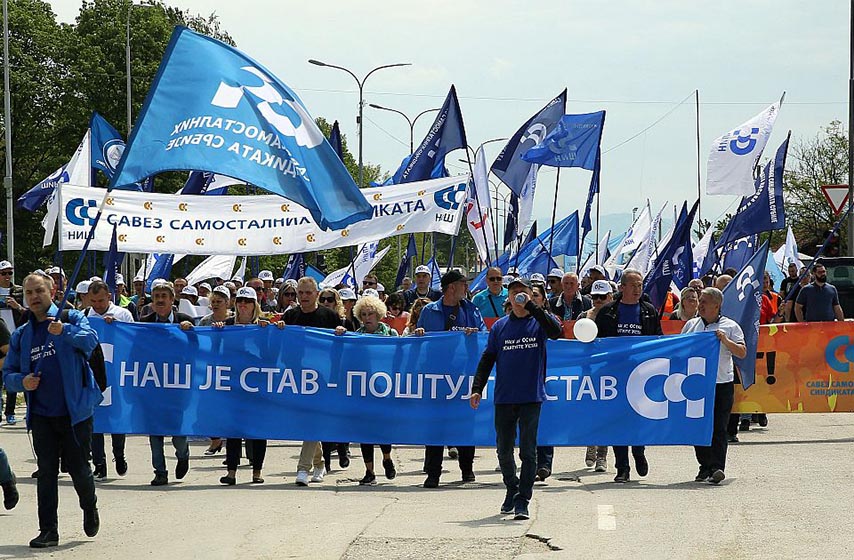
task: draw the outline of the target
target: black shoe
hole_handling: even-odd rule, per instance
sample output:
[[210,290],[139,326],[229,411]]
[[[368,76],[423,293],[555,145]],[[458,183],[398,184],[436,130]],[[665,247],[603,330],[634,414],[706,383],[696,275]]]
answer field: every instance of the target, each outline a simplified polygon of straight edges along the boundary
[[97,481],[101,481],[105,480],[107,475],[107,471],[106,464],[98,464],[100,465],[95,465],[93,473],[94,479]]
[[175,475],[176,479],[180,480],[184,478],[187,473],[189,469],[189,459],[179,459],[176,466]]
[[711,483],[717,485],[721,483],[725,478],[725,474],[723,470],[717,468],[711,475],[707,481]]
[[439,484],[439,478],[437,475],[436,477],[432,476],[428,476],[424,482],[423,485],[424,488],[432,488],[430,489],[438,488]]
[[115,465],[116,471],[119,476],[125,476],[128,469],[128,465],[126,459],[123,457],[116,457],[115,460]]
[[465,483],[474,482],[476,481],[476,477],[473,471],[474,470],[467,470],[462,472],[462,481]]
[[325,457],[324,459],[324,463],[325,469],[327,473],[331,472],[331,456],[329,457]]
[[345,449],[347,450],[339,451],[338,456],[338,461],[340,469],[345,469],[349,467],[350,463],[349,452],[349,448]]
[[549,469],[545,467],[541,467],[537,469],[536,475],[537,479],[541,481],[545,481],[550,475],[551,473]]
[[17,504],[19,500],[19,494],[17,489],[15,476],[12,473],[12,480],[2,484],[3,495],[4,499],[3,503],[6,510],[12,510]]
[[155,474],[154,479],[149,483],[153,486],[162,486],[168,484],[168,475],[164,474]]
[[39,478],[39,470],[37,470],[33,472],[32,471],[31,478],[35,479]]
[[367,471],[366,472],[365,476],[359,481],[359,485],[366,486],[375,485],[377,484],[376,480],[376,476],[373,472]]
[[728,435],[728,443],[737,443],[740,441],[737,435],[731,434],[732,435]]
[[696,482],[707,482],[711,476],[711,472],[709,470],[701,468],[698,473],[694,480]]
[[644,455],[638,455],[634,457],[637,474],[641,477],[647,476],[649,469],[649,465],[647,460]]
[[99,533],[100,523],[99,513],[97,507],[94,506],[90,509],[84,510],[83,526],[85,534],[89,537],[94,537]]
[[617,474],[614,479],[614,482],[621,483],[627,483],[630,479],[630,473],[629,469],[618,469]]
[[757,422],[760,427],[767,427],[768,425],[768,419],[766,414],[759,414],[758,417]]
[[515,498],[517,494],[517,490],[507,490],[505,498],[501,506],[500,514],[505,515],[513,514],[515,510],[514,511]]
[[744,419],[740,421],[739,426],[739,431],[743,431],[742,432],[751,430],[750,429],[750,420],[748,419]]
[[529,520],[528,504],[527,500],[517,499],[515,504],[514,511],[514,520]]
[[224,476],[220,478],[220,483],[226,485],[235,485],[236,483],[236,478],[234,477]]
[[56,546],[58,545],[59,539],[58,531],[54,530],[49,531],[41,531],[40,534],[29,542],[29,547],[34,548],[44,548]]
[[385,477],[390,480],[394,479],[397,473],[395,467],[393,460],[389,459],[384,459],[382,464],[385,472]]

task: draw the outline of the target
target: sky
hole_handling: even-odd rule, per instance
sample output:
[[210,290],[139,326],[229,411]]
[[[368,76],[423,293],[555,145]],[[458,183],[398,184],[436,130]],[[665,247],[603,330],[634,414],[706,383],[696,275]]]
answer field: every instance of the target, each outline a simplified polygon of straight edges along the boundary
[[[276,0],[166,0],[171,5],[195,13],[215,13],[240,50],[256,59],[296,91],[312,115],[338,121],[356,156],[358,92],[355,80],[344,72],[307,63],[311,58],[348,68],[361,77],[378,65],[409,61],[410,67],[379,70],[369,78],[364,87],[364,102],[395,108],[413,117],[420,111],[441,106],[451,84],[456,86],[469,144],[475,148],[489,139],[506,138],[564,88],[568,88],[567,113],[607,111],[602,143],[601,215],[622,214],[621,222],[648,199],[654,208],[697,200],[697,116],[694,91],[699,90],[701,217],[714,220],[737,207],[737,196],[705,196],[705,164],[714,139],[758,113],[787,93],[764,157],[771,157],[790,129],[795,141],[812,137],[834,119],[846,122],[850,3],[837,0],[816,2],[640,0],[584,1],[435,0],[420,3],[376,0],[291,2]],[[392,173],[409,150],[409,126],[401,115],[365,107],[363,159]],[[591,172],[581,170],[561,170],[557,212],[558,219],[584,206]],[[554,169],[543,168],[539,175],[534,214],[543,228],[550,222],[556,175]],[[76,0],[49,0],[61,21],[73,22],[81,4]],[[452,173],[466,172],[463,150],[451,153],[445,163]],[[424,137],[433,118],[428,114],[416,123],[415,145]],[[504,144],[495,141],[485,146],[490,165]]]

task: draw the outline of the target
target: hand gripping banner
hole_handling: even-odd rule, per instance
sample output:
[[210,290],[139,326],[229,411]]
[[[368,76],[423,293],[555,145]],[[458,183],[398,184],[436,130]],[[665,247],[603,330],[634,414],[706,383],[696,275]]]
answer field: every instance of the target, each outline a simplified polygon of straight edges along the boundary
[[[435,333],[420,337],[396,338],[349,334],[337,337],[329,331],[298,327],[202,327],[183,332],[174,325],[109,324],[93,318],[106,357],[109,386],[94,419],[96,432],[168,435],[219,435],[225,437],[416,444],[494,445],[492,381],[488,384],[479,411],[471,410],[468,399],[473,376],[486,341],[486,334]],[[630,337],[601,339],[589,344],[564,340],[548,342],[547,400],[543,405],[538,438],[541,445],[708,444],[711,438],[718,346],[714,332],[666,337]]]

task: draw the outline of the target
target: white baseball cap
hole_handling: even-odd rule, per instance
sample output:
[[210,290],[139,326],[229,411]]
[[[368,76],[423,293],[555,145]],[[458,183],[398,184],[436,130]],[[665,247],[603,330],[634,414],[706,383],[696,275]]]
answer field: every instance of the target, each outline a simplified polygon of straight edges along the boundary
[[270,281],[274,280],[273,273],[269,270],[262,270],[259,274],[258,278],[262,280],[263,281]]
[[115,278],[115,282],[117,286],[120,285],[125,285],[124,278],[122,274],[118,273],[116,273]]
[[554,268],[549,271],[549,272],[547,276],[550,278],[556,278],[560,279],[564,276],[564,271],[559,268]]
[[194,286],[190,286],[188,285],[182,289],[181,294],[187,295],[198,296],[198,292],[196,288]]
[[246,287],[242,287],[236,291],[236,298],[248,298],[257,301],[257,295],[256,291],[252,288]]
[[415,275],[423,273],[433,276],[430,270],[430,268],[425,265],[419,265],[415,270]]
[[530,281],[533,282],[545,283],[545,279],[542,274],[538,273],[533,273],[530,278]]
[[353,290],[349,288],[342,288],[339,292],[340,298],[341,296],[342,301],[353,300],[357,300],[357,296]]
[[218,286],[212,290],[213,293],[217,293],[221,295],[227,299],[230,299],[231,295],[231,293],[229,289],[224,285],[219,285],[221,286]]
[[379,298],[379,294],[376,289],[370,288],[366,288],[368,289],[363,290],[362,295],[364,297],[371,296]]
[[593,283],[591,287],[590,294],[593,295],[612,294],[612,289],[611,284],[605,280],[598,280]]
[[6,260],[2,260],[1,262],[0,260],[0,270],[4,270],[13,269],[13,267],[12,263]]
[[76,293],[81,294],[87,294],[92,281],[86,280],[79,282],[75,289]]
[[204,288],[208,290],[209,291],[213,290],[212,289],[210,284],[206,282],[202,282],[198,287],[199,289]]
[[385,287],[380,283],[378,283],[376,288],[377,292],[382,293],[386,292],[385,291]]

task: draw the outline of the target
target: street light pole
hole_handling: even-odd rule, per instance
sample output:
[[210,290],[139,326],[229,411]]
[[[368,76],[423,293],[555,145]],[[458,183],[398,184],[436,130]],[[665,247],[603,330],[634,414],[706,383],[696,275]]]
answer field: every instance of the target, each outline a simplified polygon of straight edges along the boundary
[[7,227],[6,231],[7,251],[7,260],[14,264],[14,234],[12,165],[11,140],[11,130],[12,126],[10,96],[11,96],[10,83],[8,13],[8,0],[3,0],[3,31],[4,65],[4,113],[5,135],[5,155],[6,163],[5,168],[4,185],[6,197]]
[[369,106],[376,109],[392,112],[400,115],[404,117],[409,125],[410,133],[410,154],[414,153],[414,127],[420,117],[428,113],[441,110],[441,108],[434,108],[425,110],[419,113],[411,120],[408,115],[399,110],[371,103],[370,102]]
[[854,209],[854,135],[851,128],[854,127],[854,0],[852,0],[850,10],[850,19],[849,31],[850,35],[849,52],[849,106],[848,141],[848,256],[854,256],[854,212],[851,210]]
[[363,159],[363,118],[364,96],[364,85],[369,77],[375,72],[382,69],[395,67],[410,66],[412,63],[400,63],[378,66],[370,71],[360,80],[353,72],[346,68],[313,59],[308,59],[309,63],[317,66],[333,68],[343,71],[350,75],[357,83],[359,90],[359,96],[358,131],[359,140],[358,155],[359,177],[359,188],[363,187],[364,180]]

